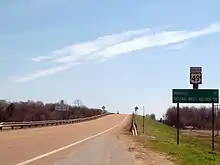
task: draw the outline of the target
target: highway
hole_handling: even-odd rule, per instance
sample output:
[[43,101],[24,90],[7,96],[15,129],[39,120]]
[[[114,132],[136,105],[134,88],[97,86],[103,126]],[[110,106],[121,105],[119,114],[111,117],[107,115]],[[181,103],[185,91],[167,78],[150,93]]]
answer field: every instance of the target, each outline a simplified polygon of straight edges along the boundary
[[125,124],[129,122],[130,117],[129,115],[113,114],[115,115],[110,115],[94,120],[84,122],[65,125],[46,127],[14,130],[4,131],[0,132],[0,165],[49,165],[120,165],[130,165],[134,162],[132,156],[116,137]]

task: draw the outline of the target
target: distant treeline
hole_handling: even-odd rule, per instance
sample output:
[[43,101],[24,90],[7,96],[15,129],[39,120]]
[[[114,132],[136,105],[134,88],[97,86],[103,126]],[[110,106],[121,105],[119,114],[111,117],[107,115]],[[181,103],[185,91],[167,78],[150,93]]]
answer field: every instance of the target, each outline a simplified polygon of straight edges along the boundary
[[33,121],[52,120],[73,119],[77,118],[88,117],[96,115],[103,113],[103,110],[99,109],[96,109],[88,108],[84,106],[79,107],[73,106],[69,106],[69,111],[63,112],[59,111],[55,111],[55,105],[54,103],[50,103],[44,104],[45,103],[39,101],[37,102],[30,101],[24,102],[9,102],[2,100],[0,102],[0,122],[22,121]]
[[[198,108],[194,107],[189,107],[185,106],[180,108],[180,127],[182,128],[186,128],[186,126],[191,126],[195,128],[196,129],[211,129],[212,123],[212,114],[211,107],[202,107]],[[164,117],[164,122],[169,125],[172,126],[176,126],[177,120],[176,114],[177,112],[176,107],[170,107],[167,111]],[[215,127],[217,126],[219,129],[220,127],[220,112],[215,111]]]

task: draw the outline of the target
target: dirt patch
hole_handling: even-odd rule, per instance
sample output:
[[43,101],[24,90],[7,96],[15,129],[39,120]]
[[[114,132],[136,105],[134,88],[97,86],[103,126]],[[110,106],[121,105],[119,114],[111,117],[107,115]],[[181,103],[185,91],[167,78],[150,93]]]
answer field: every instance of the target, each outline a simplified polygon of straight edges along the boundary
[[174,163],[170,160],[173,160],[169,157],[159,153],[157,153],[153,151],[148,148],[144,148],[140,143],[136,142],[135,143],[131,136],[130,138],[128,135],[122,135],[122,133],[119,137],[119,139],[124,141],[128,147],[128,151],[132,153],[133,156],[135,161],[134,165],[174,165]]

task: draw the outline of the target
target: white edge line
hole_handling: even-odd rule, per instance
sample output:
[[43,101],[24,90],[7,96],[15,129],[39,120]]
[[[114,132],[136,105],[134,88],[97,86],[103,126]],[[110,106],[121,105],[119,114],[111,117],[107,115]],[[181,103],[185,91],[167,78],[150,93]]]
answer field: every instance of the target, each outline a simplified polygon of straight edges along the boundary
[[49,156],[58,152],[66,149],[81,143],[96,137],[101,135],[107,132],[108,132],[113,129],[117,127],[123,123],[125,122],[128,117],[129,116],[125,117],[123,121],[116,125],[110,128],[106,129],[106,130],[94,135],[88,137],[82,140],[80,140],[71,144],[68,145],[52,151],[39,156],[33,158],[23,162],[15,164],[18,165],[25,165],[27,164],[43,158]]

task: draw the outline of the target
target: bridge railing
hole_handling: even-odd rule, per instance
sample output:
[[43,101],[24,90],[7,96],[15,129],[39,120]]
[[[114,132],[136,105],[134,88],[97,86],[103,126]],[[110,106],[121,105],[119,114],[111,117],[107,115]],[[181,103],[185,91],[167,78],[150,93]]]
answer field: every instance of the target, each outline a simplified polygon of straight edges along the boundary
[[37,121],[32,121],[16,122],[1,122],[0,125],[0,130],[7,129],[21,128],[28,127],[46,126],[52,125],[56,125],[67,124],[81,122],[90,120],[95,119],[108,115],[109,115],[114,113],[105,113],[98,115],[89,117],[73,119],[59,120],[53,120]]

